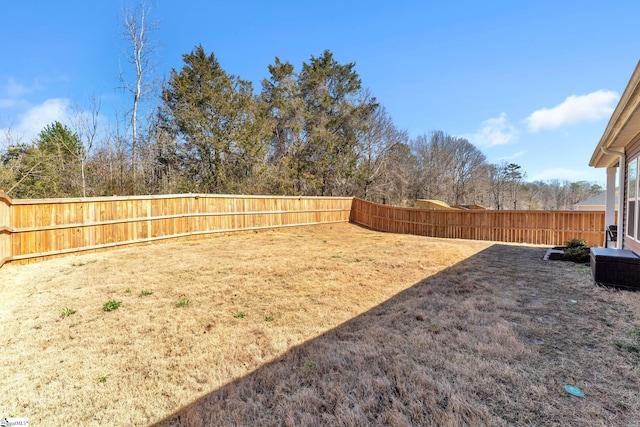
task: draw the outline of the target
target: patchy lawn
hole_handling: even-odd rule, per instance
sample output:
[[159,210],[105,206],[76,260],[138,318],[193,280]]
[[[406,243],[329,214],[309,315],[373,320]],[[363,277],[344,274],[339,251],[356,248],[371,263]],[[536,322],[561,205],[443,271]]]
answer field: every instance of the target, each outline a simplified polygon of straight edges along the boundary
[[[594,286],[588,268],[576,264],[541,260],[546,248],[382,234],[345,224],[211,237],[60,258],[27,266],[7,265],[0,272],[0,329],[2,386],[0,416],[28,417],[33,424],[142,425],[159,422],[164,425],[632,425],[640,418],[640,293],[620,292]],[[582,399],[566,393],[564,384],[576,385],[586,393]]]

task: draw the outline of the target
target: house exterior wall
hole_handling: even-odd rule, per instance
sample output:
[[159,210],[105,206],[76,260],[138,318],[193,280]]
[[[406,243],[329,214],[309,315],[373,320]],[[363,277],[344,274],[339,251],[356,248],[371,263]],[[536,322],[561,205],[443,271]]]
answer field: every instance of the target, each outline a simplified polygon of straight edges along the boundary
[[[632,239],[627,234],[628,192],[629,177],[628,172],[630,163],[640,155],[640,136],[635,138],[633,142],[627,145],[625,149],[626,166],[625,169],[626,173],[624,183],[625,187],[624,196],[624,212],[623,219],[624,223],[622,227],[619,227],[619,230],[623,230],[623,248],[640,254],[640,242]],[[636,223],[636,227],[640,226]]]

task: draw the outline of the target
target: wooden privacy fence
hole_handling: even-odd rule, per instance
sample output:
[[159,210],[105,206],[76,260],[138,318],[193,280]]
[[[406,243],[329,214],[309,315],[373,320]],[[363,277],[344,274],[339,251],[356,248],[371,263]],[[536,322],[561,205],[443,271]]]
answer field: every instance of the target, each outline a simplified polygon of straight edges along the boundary
[[234,196],[199,194],[156,196],[106,197],[70,199],[12,200],[0,191],[0,266],[7,262],[24,263],[58,255],[87,250],[95,250],[123,245],[203,234],[341,222],[349,221],[352,198],[245,196]]
[[574,238],[585,239],[591,246],[601,246],[605,237],[604,212],[588,211],[503,211],[481,210],[466,211],[460,210],[425,210],[409,208],[401,208],[377,204],[354,198],[350,221],[374,230],[388,232],[446,238],[498,241],[559,246]]
[[247,196],[235,196],[202,194],[64,199],[12,200],[0,191],[0,266],[7,262],[25,263],[63,254],[166,239],[215,233],[332,223],[349,221],[379,231],[447,238],[482,240],[550,245],[562,245],[572,238],[586,239],[592,246],[600,246],[604,240],[604,212],[570,211],[462,211],[426,210],[392,207],[349,198]]

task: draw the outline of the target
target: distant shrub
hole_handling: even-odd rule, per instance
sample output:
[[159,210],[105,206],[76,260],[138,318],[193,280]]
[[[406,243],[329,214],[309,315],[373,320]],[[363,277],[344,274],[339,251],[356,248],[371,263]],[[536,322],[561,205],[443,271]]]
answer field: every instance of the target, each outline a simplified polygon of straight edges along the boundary
[[587,241],[583,239],[579,239],[575,238],[568,241],[566,246],[569,248],[577,248],[584,247],[587,245]]
[[578,263],[585,263],[589,261],[590,255],[590,250],[585,246],[578,246],[574,247],[570,247],[564,250],[564,259],[568,261],[572,261]]

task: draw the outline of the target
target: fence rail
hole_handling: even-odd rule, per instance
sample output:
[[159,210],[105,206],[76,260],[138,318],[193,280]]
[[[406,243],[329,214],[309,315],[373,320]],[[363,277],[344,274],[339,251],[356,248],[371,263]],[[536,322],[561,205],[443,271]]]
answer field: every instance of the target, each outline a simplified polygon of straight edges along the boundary
[[11,200],[0,192],[0,266],[7,262],[25,263],[63,254],[166,239],[217,233],[341,222],[348,222],[352,198],[245,196],[234,196],[199,194],[158,196],[109,197],[66,199]]
[[510,242],[559,246],[574,238],[586,239],[592,246],[600,246],[604,240],[605,230],[604,212],[586,211],[485,211],[424,210],[409,208],[401,208],[377,204],[354,198],[350,221],[374,230],[388,232],[420,235],[433,237]]

